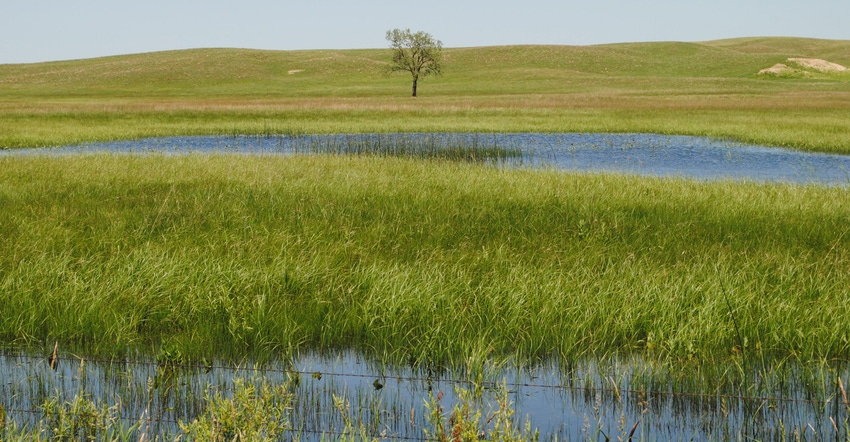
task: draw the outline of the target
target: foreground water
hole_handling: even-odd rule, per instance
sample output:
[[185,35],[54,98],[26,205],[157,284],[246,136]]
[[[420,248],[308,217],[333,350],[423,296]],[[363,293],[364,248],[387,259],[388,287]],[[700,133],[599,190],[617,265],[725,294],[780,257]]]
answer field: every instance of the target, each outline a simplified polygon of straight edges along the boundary
[[255,154],[286,154],[319,152],[342,153],[366,153],[371,149],[377,149],[384,153],[393,154],[398,146],[412,146],[416,149],[438,149],[448,146],[468,146],[481,149],[496,147],[506,150],[509,155],[502,159],[502,163],[524,167],[552,167],[567,170],[606,171],[658,176],[677,176],[701,179],[724,179],[844,185],[850,184],[850,156],[803,152],[787,149],[750,145],[702,137],[643,134],[607,134],[565,133],[561,134],[376,134],[354,135],[266,136],[210,136],[172,137],[89,144],[50,149],[29,149],[0,152],[4,155],[42,153],[65,154],[102,151],[130,153],[162,152],[170,154],[196,152],[221,152]]
[[500,388],[506,386],[518,425],[527,421],[547,440],[555,437],[559,440],[625,440],[634,427],[634,440],[783,440],[796,434],[806,440],[846,440],[850,407],[843,388],[850,374],[846,368],[824,367],[809,369],[793,366],[756,367],[739,382],[691,378],[671,368],[636,359],[588,363],[568,368],[545,365],[533,368],[491,367],[464,374],[425,372],[401,368],[390,369],[368,362],[354,353],[321,356],[305,354],[293,360],[256,366],[249,363],[237,366],[219,363],[174,367],[150,361],[85,361],[70,355],[62,357],[53,371],[43,356],[0,354],[0,404],[16,424],[34,427],[42,416],[39,406],[50,396],[64,402],[82,393],[99,404],[117,408],[124,426],[146,421],[147,436],[173,437],[178,430],[177,421],[189,422],[206,407],[205,392],[231,393],[236,379],[262,379],[275,385],[293,381],[294,405],[291,413],[292,435],[311,441],[345,432],[345,417],[334,403],[334,397],[348,402],[348,418],[364,423],[364,430],[371,436],[419,440],[432,428],[425,403],[438,396],[447,420],[461,389],[482,394],[472,405],[480,408],[482,428],[497,409],[496,400]]

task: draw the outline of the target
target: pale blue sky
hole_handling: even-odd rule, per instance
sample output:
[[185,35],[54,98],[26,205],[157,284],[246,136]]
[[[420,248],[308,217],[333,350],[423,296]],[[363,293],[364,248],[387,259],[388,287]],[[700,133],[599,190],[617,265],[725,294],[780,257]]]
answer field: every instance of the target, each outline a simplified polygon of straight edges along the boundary
[[460,47],[514,44],[555,44],[578,45],[642,41],[696,41],[749,36],[792,36],[850,40],[850,1],[846,0],[546,0],[433,0],[415,1],[393,0],[300,0],[296,1],[272,0],[134,0],[0,0],[0,63],[20,63],[83,58],[120,54],[203,47],[228,47],[270,49],[336,49],[385,47],[384,32],[394,27],[429,31],[447,47]]

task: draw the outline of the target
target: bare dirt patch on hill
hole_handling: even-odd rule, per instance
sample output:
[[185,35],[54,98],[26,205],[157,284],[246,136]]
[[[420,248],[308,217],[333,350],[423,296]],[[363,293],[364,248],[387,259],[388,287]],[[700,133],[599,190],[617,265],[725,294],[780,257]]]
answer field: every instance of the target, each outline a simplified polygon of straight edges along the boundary
[[821,72],[842,72],[847,70],[846,66],[820,59],[812,58],[789,58],[788,61],[796,64],[802,67],[807,68]]
[[778,63],[768,68],[763,69],[759,71],[759,75],[768,76],[799,77],[805,77],[820,74],[830,74],[846,72],[848,68],[839,64],[816,58],[788,58],[785,63]]

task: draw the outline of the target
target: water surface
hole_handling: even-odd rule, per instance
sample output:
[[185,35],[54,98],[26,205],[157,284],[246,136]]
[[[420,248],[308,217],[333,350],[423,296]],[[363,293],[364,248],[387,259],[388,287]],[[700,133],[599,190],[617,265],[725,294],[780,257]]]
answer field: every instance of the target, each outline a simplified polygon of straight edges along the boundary
[[579,133],[545,134],[437,134],[386,134],[275,136],[210,136],[170,137],[88,144],[46,149],[29,149],[2,151],[2,155],[39,154],[70,154],[92,152],[155,153],[177,154],[199,152],[220,153],[267,154],[341,153],[360,152],[363,145],[384,146],[424,143],[435,147],[463,144],[473,146],[506,148],[520,154],[506,159],[502,163],[520,167],[545,167],[576,171],[602,171],[668,177],[673,176],[706,180],[727,179],[774,182],[813,183],[850,186],[850,156],[805,152],[781,148],[758,146],[703,137],[644,134],[601,134]]
[[795,432],[810,440],[846,440],[850,406],[843,402],[837,380],[849,381],[847,368],[823,367],[808,369],[788,365],[757,368],[741,384],[689,379],[673,367],[661,366],[637,358],[588,362],[567,368],[548,363],[534,367],[485,367],[473,373],[436,372],[400,367],[385,367],[369,361],[355,353],[305,354],[293,359],[258,366],[250,362],[235,365],[221,362],[183,366],[166,366],[150,360],[84,361],[72,355],[64,355],[54,372],[42,356],[0,352],[0,403],[16,423],[32,425],[41,417],[39,406],[48,396],[68,401],[81,392],[102,405],[119,407],[122,420],[128,427],[144,417],[151,420],[148,437],[175,435],[178,421],[189,422],[204,410],[204,392],[232,393],[234,379],[262,380],[277,385],[297,378],[291,424],[303,440],[320,440],[322,435],[344,432],[344,419],[334,405],[334,396],[348,401],[352,420],[364,422],[369,435],[414,439],[424,438],[429,425],[425,403],[440,394],[446,422],[461,389],[482,391],[478,406],[482,413],[482,426],[492,429],[485,421],[498,409],[496,399],[499,389],[506,386],[518,425],[528,420],[541,434],[543,440],[599,440],[624,438],[635,425],[637,440],[773,440]]

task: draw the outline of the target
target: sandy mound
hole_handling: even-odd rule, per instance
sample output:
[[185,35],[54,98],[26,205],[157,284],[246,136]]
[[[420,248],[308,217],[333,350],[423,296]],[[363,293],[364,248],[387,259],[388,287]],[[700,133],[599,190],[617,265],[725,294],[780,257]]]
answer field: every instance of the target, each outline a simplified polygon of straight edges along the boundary
[[759,75],[765,75],[786,76],[790,75],[797,76],[803,76],[814,73],[828,73],[843,72],[849,69],[839,64],[833,63],[825,60],[812,58],[790,58],[784,63],[778,63],[771,67],[759,71]]
[[820,59],[808,58],[789,58],[788,61],[795,63],[805,68],[807,68],[821,72],[840,72],[845,71],[848,69],[841,65]]
[[294,70],[290,70],[289,69],[288,74],[291,75],[298,73],[303,72],[305,71],[302,69],[292,69]]
[[760,70],[759,73],[761,75],[771,74],[776,75],[780,75],[780,74],[793,72],[795,70],[782,63],[778,63],[771,67]]

